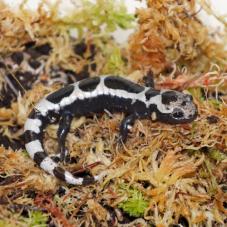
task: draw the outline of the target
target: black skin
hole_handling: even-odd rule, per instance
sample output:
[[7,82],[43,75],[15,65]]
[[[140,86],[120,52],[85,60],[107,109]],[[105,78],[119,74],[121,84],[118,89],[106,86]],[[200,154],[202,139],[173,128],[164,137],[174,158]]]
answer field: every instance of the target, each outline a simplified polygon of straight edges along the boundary
[[[125,142],[127,138],[129,130],[129,127],[132,127],[134,125],[135,121],[138,117],[136,114],[131,114],[127,116],[122,120],[122,121],[120,125],[120,131],[119,142]],[[149,70],[145,76],[144,78],[145,86],[152,88],[154,88],[154,83],[153,74],[151,70]]]
[[[62,161],[67,162],[68,157],[66,156],[67,152],[65,147],[66,137],[70,129],[71,121],[72,123],[73,115],[69,112],[71,111],[66,111],[62,113],[62,116],[59,123],[59,126],[57,134],[58,138],[58,148],[60,155],[60,159],[61,163]],[[131,114],[126,116],[125,116],[120,125],[120,130],[118,142],[123,144],[126,140],[130,129],[128,128],[133,126],[135,122],[136,119],[138,119],[138,114],[134,113]],[[153,88],[154,84],[153,75],[151,71],[149,71],[146,76],[147,79],[145,81],[146,86]],[[59,158],[55,157],[55,161],[59,161],[57,159]]]
[[71,124],[73,117],[73,116],[70,112],[66,111],[68,112],[63,112],[62,116],[59,123],[59,127],[57,132],[58,140],[58,148],[60,155],[60,161],[66,161],[66,154],[67,154],[65,145],[66,139],[66,137],[70,129]]
[[[131,102],[126,100],[120,100],[121,104],[119,106],[119,98],[114,98],[106,97],[104,94],[103,97],[99,95],[99,99],[94,98],[86,102],[82,101],[76,101],[76,103],[73,103],[60,114],[62,116],[59,123],[59,128],[57,133],[59,140],[58,144],[60,156],[60,161],[65,161],[69,160],[66,154],[65,140],[70,128],[71,122],[73,117],[76,116],[86,115],[89,108],[93,113],[97,113],[102,112],[105,108],[111,112],[122,111],[126,113],[125,117],[122,121],[120,125],[120,130],[118,142],[123,143],[125,142],[130,129],[138,118],[146,118],[150,116],[150,112],[142,102],[137,101],[131,105]],[[169,114],[165,114],[159,113],[159,120],[174,124],[179,122],[171,120],[169,120]],[[148,78],[146,85],[152,86],[152,89],[154,85],[153,78],[151,72],[148,72],[147,76]],[[165,92],[167,93],[164,101],[168,102],[173,99],[175,94],[171,96],[171,92]],[[91,85],[87,87],[90,89],[94,83],[92,84],[91,81],[88,81]],[[69,89],[65,90],[62,92],[73,92]],[[182,121],[181,119],[181,123],[186,123],[188,120]],[[56,99],[58,96],[51,95]],[[114,85],[120,85],[122,84],[117,84],[119,81]],[[151,109],[155,109],[155,105],[154,107]],[[98,83],[96,81],[96,86]],[[124,87],[126,85],[123,83]]]

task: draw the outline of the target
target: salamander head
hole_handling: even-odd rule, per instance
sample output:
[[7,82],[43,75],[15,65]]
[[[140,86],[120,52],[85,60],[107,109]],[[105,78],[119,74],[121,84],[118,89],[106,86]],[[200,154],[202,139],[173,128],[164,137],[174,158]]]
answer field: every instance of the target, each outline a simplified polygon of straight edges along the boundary
[[169,90],[165,90],[160,93],[160,102],[158,105],[156,101],[157,110],[157,114],[156,118],[160,121],[167,123],[174,124],[183,123],[187,123],[191,122],[196,118],[198,113],[196,105],[194,103],[191,95],[185,94],[177,91]]

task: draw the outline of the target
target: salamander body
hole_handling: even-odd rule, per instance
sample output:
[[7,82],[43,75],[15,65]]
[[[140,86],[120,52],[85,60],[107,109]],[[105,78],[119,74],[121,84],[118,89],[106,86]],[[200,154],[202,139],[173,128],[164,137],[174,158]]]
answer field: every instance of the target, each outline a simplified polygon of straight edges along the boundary
[[25,147],[31,158],[45,171],[61,180],[73,185],[84,185],[92,183],[100,179],[101,175],[90,177],[75,177],[69,172],[60,167],[57,162],[46,153],[42,144],[42,138],[45,127],[49,124],[59,120],[59,128],[57,133],[59,140],[59,149],[60,161],[64,161],[66,157],[65,139],[70,127],[71,122],[74,117],[86,116],[92,114],[104,112],[106,110],[112,113],[117,112],[124,112],[125,116],[120,126],[120,140],[125,142],[129,130],[134,123],[136,119],[149,118],[154,121],[158,121],[171,124],[186,123],[192,122],[197,117],[197,109],[190,95],[172,90],[157,90],[152,87],[145,87],[134,83],[121,77],[115,76],[102,76],[96,77],[88,78],[62,88],[48,95],[39,102],[32,111],[25,123],[24,129],[25,133]]

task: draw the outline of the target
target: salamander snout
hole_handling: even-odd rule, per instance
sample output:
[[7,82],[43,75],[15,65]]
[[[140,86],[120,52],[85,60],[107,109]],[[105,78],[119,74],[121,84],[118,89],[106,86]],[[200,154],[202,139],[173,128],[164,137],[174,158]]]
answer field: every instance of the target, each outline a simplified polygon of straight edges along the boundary
[[187,123],[191,122],[197,117],[198,113],[197,108],[195,104],[191,95],[185,94],[177,91],[167,90],[162,93],[162,105],[163,105],[162,109],[164,110],[163,113],[160,113],[160,120],[164,122],[175,124],[182,123]]
[[179,93],[178,92],[176,102],[173,102],[172,104],[173,110],[171,114],[170,114],[173,121],[175,121],[175,123],[185,123],[193,121],[196,118],[198,114],[197,108],[193,101],[193,99],[191,95]]

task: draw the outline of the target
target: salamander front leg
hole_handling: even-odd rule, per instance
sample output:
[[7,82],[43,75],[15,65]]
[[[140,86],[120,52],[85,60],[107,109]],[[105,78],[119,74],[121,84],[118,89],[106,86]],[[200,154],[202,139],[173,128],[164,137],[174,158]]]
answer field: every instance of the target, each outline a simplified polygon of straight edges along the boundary
[[124,118],[121,123],[120,128],[119,142],[124,142],[126,141],[129,130],[131,129],[136,119],[135,115],[133,114],[131,115],[130,115]]
[[61,118],[59,123],[59,127],[57,132],[58,140],[58,147],[60,155],[60,160],[61,162],[66,160],[66,150],[65,143],[66,137],[69,131],[70,127],[73,117],[71,113],[69,112],[64,112]]

